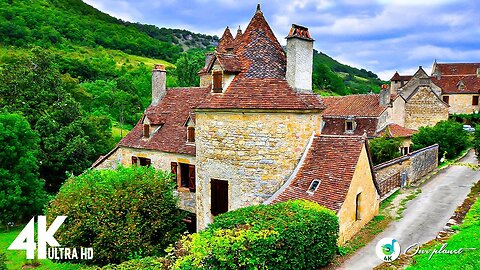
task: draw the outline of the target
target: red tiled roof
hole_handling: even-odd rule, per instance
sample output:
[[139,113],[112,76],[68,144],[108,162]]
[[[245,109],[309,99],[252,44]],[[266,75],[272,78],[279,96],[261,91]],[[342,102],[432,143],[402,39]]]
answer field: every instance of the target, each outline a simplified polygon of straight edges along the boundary
[[376,117],[380,116],[387,107],[385,106],[381,106],[379,102],[379,94],[360,94],[356,95],[350,95],[338,97],[323,97],[323,100],[326,106],[327,107],[323,113],[324,116],[355,116],[372,117]]
[[218,44],[216,48],[216,51],[220,53],[224,53],[227,52],[227,49],[233,49],[234,47],[234,39],[232,35],[228,26],[227,26],[221,38],[220,39]]
[[[477,77],[477,75],[466,75],[445,76],[441,75],[440,79],[433,77],[432,80],[434,83],[442,89],[442,94],[465,93],[480,93],[480,78]],[[460,90],[458,86],[460,81],[463,81],[464,85],[464,89]]]
[[391,81],[408,81],[414,76],[412,75],[400,75],[397,71],[390,80]]
[[210,91],[210,87],[205,88],[195,87],[189,88],[173,88],[167,89],[167,95],[160,101],[158,105],[152,105],[148,107],[145,114],[148,117],[152,115],[160,115],[164,116],[164,125],[148,139],[143,138],[143,129],[142,118],[132,130],[119,142],[118,146],[156,150],[167,152],[195,155],[195,146],[186,144],[186,137],[187,129],[184,124],[186,119],[193,110],[205,97]]
[[477,74],[477,69],[480,68],[480,63],[436,63],[436,67],[438,71],[440,71],[441,76],[458,75],[472,75]]
[[[339,211],[347,195],[361,152],[362,148],[365,144],[365,139],[359,136],[320,136],[314,138],[305,160],[300,169],[295,177],[290,183],[286,183],[286,187],[273,201],[273,203],[285,201],[293,199],[304,199],[315,202],[337,212]],[[314,179],[320,180],[320,184],[317,189],[313,194],[308,194],[307,190]]]
[[382,130],[381,135],[386,134],[391,137],[411,137],[413,134],[417,132],[416,130],[403,127],[397,124],[389,124]]
[[220,64],[223,70],[227,72],[232,72],[236,73],[241,71],[241,65],[237,56],[233,54],[216,54],[216,57]]
[[324,105],[319,97],[313,94],[299,94],[294,91],[287,82],[285,78],[286,64],[286,55],[265,19],[261,11],[257,11],[244,32],[239,39],[233,52],[237,57],[240,63],[241,71],[230,84],[228,88],[221,94],[212,94],[198,107],[202,109],[296,109],[300,110],[311,109],[323,109]]

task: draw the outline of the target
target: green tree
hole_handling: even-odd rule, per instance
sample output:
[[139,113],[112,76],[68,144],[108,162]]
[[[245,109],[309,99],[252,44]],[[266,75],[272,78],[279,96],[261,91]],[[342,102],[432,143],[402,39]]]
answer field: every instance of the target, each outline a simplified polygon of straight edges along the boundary
[[477,159],[479,159],[480,161],[480,125],[477,125],[475,131],[474,135],[473,146],[477,155]]
[[103,265],[111,263],[119,263],[134,257],[152,256],[164,254],[163,250],[169,245],[175,242],[186,229],[184,221],[185,213],[177,207],[177,198],[173,195],[175,184],[171,179],[171,174],[164,171],[157,171],[150,167],[140,167],[135,166],[127,168],[122,167],[117,170],[90,170],[81,175],[67,180],[47,209],[47,217],[52,220],[56,216],[63,215],[68,217],[63,225],[56,234],[57,240],[66,246],[77,247],[81,246],[94,248],[95,254],[93,261],[86,262]]
[[178,85],[182,87],[193,86],[199,86],[200,80],[199,82],[199,77],[197,74],[204,65],[205,61],[205,51],[195,49],[181,54],[180,58],[177,60],[175,73],[178,80]]
[[344,84],[342,80],[338,75],[331,71],[329,67],[324,64],[320,63],[314,63],[312,81],[315,89],[329,91],[344,95],[346,94],[346,89]]
[[17,114],[0,113],[0,224],[5,225],[9,222],[19,222],[27,220],[32,215],[40,213],[46,200],[46,194],[44,190],[44,181],[39,179],[39,167],[37,157],[40,152],[40,140],[38,134],[32,130],[25,118]]
[[369,144],[372,157],[372,160],[375,165],[388,161],[400,156],[400,151],[399,149],[401,145],[401,140],[397,138],[379,137],[370,141]]
[[434,144],[439,144],[439,159],[445,154],[447,159],[453,158],[460,154],[460,152],[466,149],[470,144],[467,132],[463,128],[462,124],[452,121],[441,121],[432,127],[421,127],[418,133],[414,134],[412,138],[414,151]]

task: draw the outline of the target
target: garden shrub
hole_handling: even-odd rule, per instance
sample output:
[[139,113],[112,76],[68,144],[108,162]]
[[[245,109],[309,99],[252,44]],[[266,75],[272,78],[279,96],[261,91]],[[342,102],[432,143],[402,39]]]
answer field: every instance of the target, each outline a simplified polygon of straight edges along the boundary
[[170,173],[162,171],[156,171],[152,168],[134,166],[129,168],[121,167],[117,170],[91,170],[77,177],[72,177],[63,185],[55,198],[50,204],[47,210],[47,216],[51,222],[56,216],[68,216],[65,222],[56,233],[56,238],[61,245],[68,247],[92,247],[94,251],[94,259],[85,262],[100,265],[120,263],[129,259],[162,254],[167,246],[175,242],[186,229],[183,220],[185,216],[183,211],[177,208],[177,200],[173,193],[175,183],[171,180]]
[[439,144],[439,159],[445,154],[446,159],[451,159],[457,156],[470,145],[468,133],[463,128],[462,124],[452,121],[441,121],[432,127],[420,127],[419,132],[413,135],[412,139],[414,151],[435,144]]
[[334,212],[312,202],[301,200],[297,200],[271,205],[263,205],[251,206],[222,214],[216,217],[214,222],[203,232],[185,236],[176,244],[176,249],[171,252],[173,264],[173,269],[316,269],[329,263],[337,250],[337,242],[339,226],[337,217]]
[[399,138],[377,137],[379,138],[372,139],[369,143],[373,163],[375,165],[391,160],[400,156],[401,155],[399,149],[402,144],[401,140]]
[[6,263],[6,257],[5,253],[4,253],[0,251],[0,270],[7,270]]

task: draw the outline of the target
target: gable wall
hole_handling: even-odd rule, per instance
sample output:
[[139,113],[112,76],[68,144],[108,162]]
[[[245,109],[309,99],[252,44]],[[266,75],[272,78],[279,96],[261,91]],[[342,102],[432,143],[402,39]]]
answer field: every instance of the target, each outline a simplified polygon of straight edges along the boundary
[[444,105],[444,103],[437,98],[434,93],[431,92],[429,87],[420,87],[418,91],[408,100],[405,106],[405,127],[412,129],[417,129],[422,126],[431,126],[435,125],[439,121],[448,119],[448,107]]
[[[350,239],[366,224],[376,215],[378,215],[380,199],[375,187],[372,174],[370,169],[369,160],[367,154],[366,148],[364,145],[363,147],[353,175],[349,190],[347,194],[344,202],[340,210],[337,214],[339,218],[340,225],[339,244],[343,244]],[[361,192],[360,199],[361,197],[359,210],[361,219],[356,221],[356,195]]]
[[285,182],[292,173],[305,150],[307,144],[313,133],[320,134],[321,118],[320,113],[269,112],[202,112],[196,111],[197,183],[197,228],[201,230],[214,219],[211,213],[211,179],[228,180],[228,209],[232,210],[251,205],[260,204],[273,195]]

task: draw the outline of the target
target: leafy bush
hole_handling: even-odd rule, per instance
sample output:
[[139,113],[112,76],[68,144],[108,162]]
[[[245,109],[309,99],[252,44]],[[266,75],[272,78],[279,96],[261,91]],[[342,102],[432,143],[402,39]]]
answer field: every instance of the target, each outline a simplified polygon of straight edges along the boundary
[[462,124],[451,121],[441,121],[432,127],[421,127],[418,133],[414,134],[412,139],[414,151],[434,144],[439,144],[439,158],[445,154],[445,157],[449,159],[456,157],[458,155],[469,146],[469,141],[467,132],[463,128]]
[[93,267],[85,269],[86,270],[135,270],[139,269],[146,270],[152,270],[163,269],[163,265],[159,258],[151,257],[147,257],[145,258],[129,260],[118,265],[112,265],[110,264],[100,268],[101,267]]
[[152,168],[134,166],[129,168],[121,167],[117,170],[94,170],[88,171],[80,176],[71,178],[63,185],[58,194],[47,209],[47,214],[50,221],[56,216],[64,215],[68,217],[56,234],[58,240],[62,245],[70,247],[94,247],[94,260],[85,262],[101,265],[123,262],[133,257],[152,256],[162,254],[165,248],[176,241],[185,230],[183,211],[177,208],[177,199],[173,196],[174,184],[171,180],[170,174],[162,171],[156,171]]
[[400,139],[396,138],[379,137],[374,139],[369,142],[370,149],[372,156],[372,160],[375,165],[388,161],[400,156],[399,150],[401,143]]
[[174,260],[173,269],[314,269],[326,265],[330,262],[337,250],[337,242],[339,226],[335,213],[315,203],[302,200],[297,200],[265,206],[266,205],[251,206],[222,214],[216,217],[214,222],[203,232],[185,236],[177,243],[176,248],[171,254]]
[[477,155],[477,159],[479,159],[480,161],[480,125],[478,125],[475,130],[474,135],[473,146]]
[[7,270],[6,264],[5,261],[6,263],[6,258],[5,253],[1,252],[0,253],[0,270]]
[[40,152],[40,140],[38,134],[32,130],[28,122],[23,116],[16,114],[0,113],[0,226],[3,225],[7,226],[7,222],[19,222],[27,220],[33,215],[41,212],[46,200],[46,193],[44,190],[44,183],[39,177],[39,166],[37,158]]

